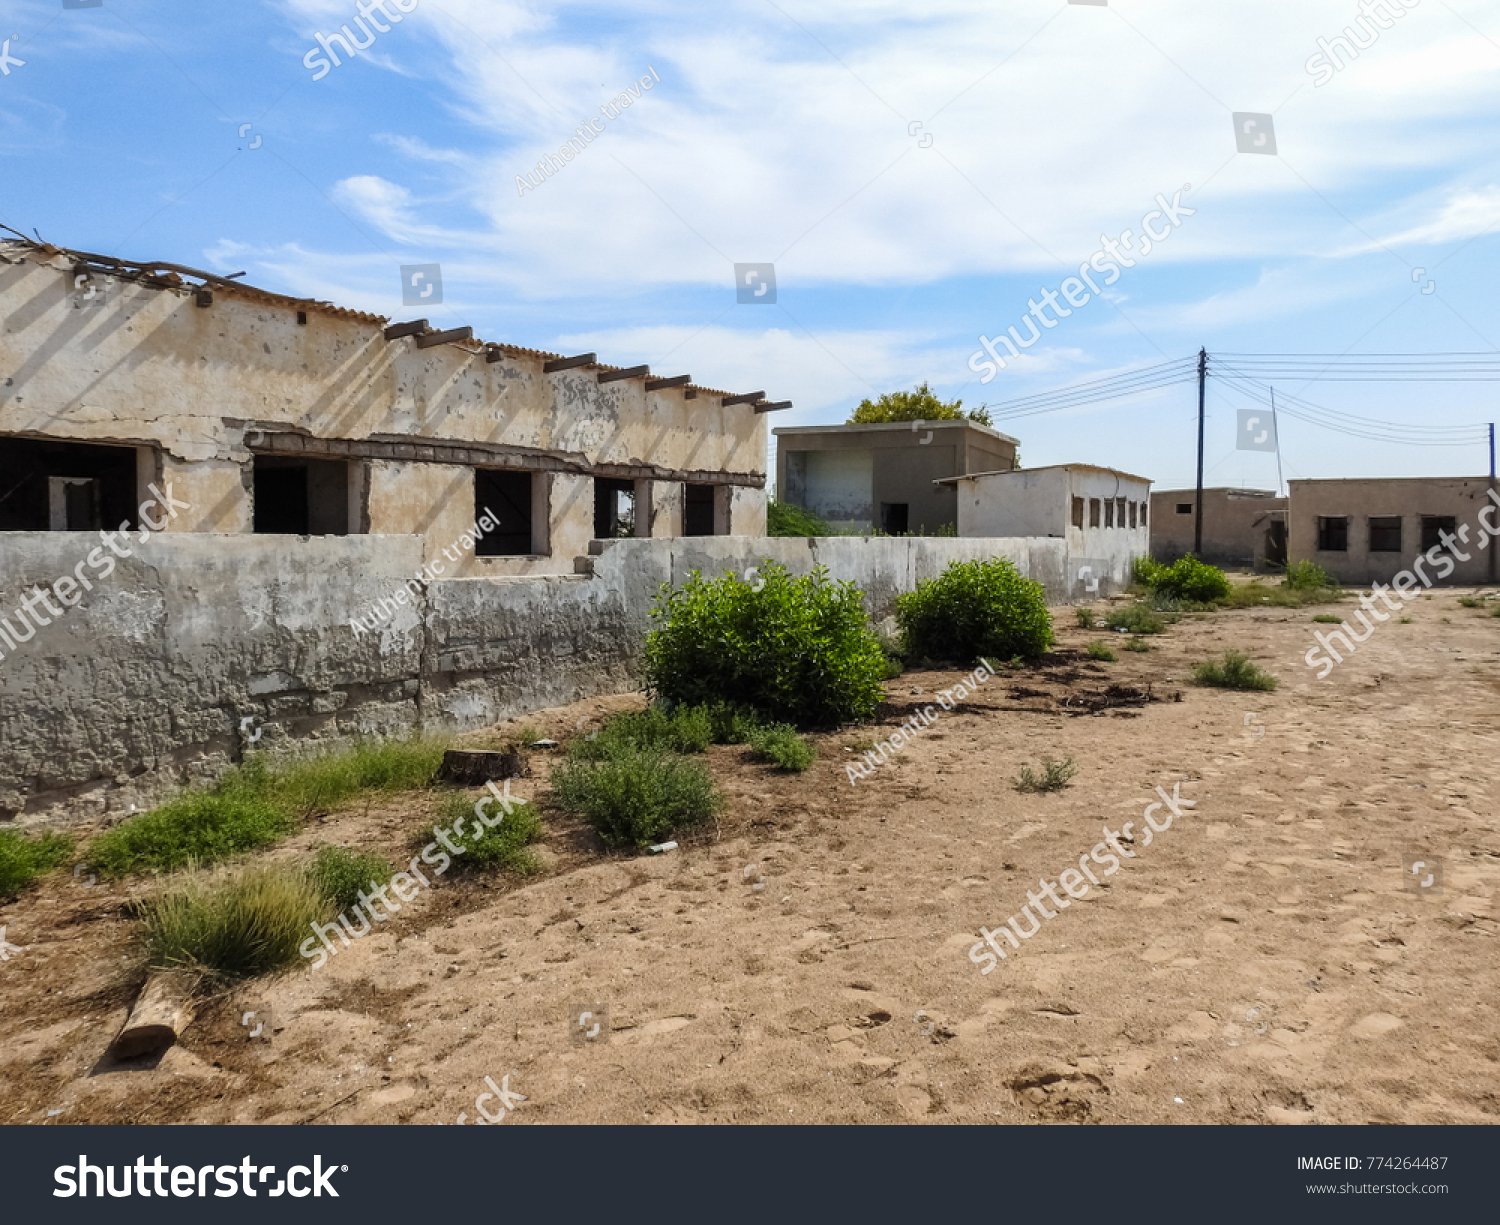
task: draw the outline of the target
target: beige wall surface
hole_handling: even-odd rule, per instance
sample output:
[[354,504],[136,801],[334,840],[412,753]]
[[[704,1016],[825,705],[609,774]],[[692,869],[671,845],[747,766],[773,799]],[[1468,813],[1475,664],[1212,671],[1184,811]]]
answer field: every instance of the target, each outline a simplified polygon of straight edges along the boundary
[[[1271,495],[1256,496],[1254,492],[1214,488],[1204,490],[1204,521],[1202,559],[1217,565],[1252,565],[1265,556],[1265,537],[1273,518],[1284,516],[1288,500]],[[1178,514],[1178,505],[1195,504],[1196,489],[1156,490],[1151,494],[1151,552],[1156,560],[1170,562],[1194,549],[1196,514]]]

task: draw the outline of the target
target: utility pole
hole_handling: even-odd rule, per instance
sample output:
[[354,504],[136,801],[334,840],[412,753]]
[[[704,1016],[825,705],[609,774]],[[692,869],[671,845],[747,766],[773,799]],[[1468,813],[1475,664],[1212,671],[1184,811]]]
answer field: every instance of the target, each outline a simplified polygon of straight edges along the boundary
[[1207,364],[1206,346],[1200,350],[1197,372],[1198,376],[1198,437],[1194,556],[1202,556],[1203,522],[1204,437],[1205,431],[1205,395]]
[[[1489,487],[1492,498],[1496,496],[1495,492],[1497,487],[1496,476],[1495,423],[1489,423],[1489,452],[1490,458]],[[1498,550],[1491,550],[1488,563],[1488,582],[1493,585],[1496,581],[1497,562],[1495,554]]]

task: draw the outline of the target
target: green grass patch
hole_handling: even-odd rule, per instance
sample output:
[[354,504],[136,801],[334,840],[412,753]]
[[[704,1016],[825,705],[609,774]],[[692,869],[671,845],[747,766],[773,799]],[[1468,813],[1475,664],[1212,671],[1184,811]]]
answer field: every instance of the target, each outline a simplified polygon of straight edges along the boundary
[[355,797],[369,792],[388,794],[424,788],[434,781],[447,746],[445,741],[414,739],[365,743],[318,758],[290,764],[268,777],[268,793],[301,817],[328,810]]
[[1124,630],[1130,633],[1139,635],[1164,633],[1168,625],[1164,617],[1142,604],[1133,604],[1123,608],[1110,610],[1105,617],[1106,625],[1113,630]]
[[1312,619],[1313,623],[1330,624],[1341,624],[1343,619],[1335,615],[1327,614],[1315,615]]
[[825,537],[833,534],[828,524],[822,519],[799,505],[771,497],[767,505],[767,535],[773,537]]
[[52,831],[45,831],[35,836],[29,836],[18,830],[0,830],[0,897],[8,897],[18,892],[39,877],[65,863],[72,854],[73,840],[68,836]]
[[1279,683],[1276,678],[1258,667],[1243,652],[1229,651],[1218,661],[1205,661],[1195,666],[1194,679],[1199,685],[1238,690],[1269,691],[1275,690]]
[[751,731],[748,740],[755,760],[772,763],[781,770],[800,773],[808,769],[817,758],[817,750],[809,740],[799,735],[793,727],[784,723],[759,726]]
[[655,705],[643,711],[624,713],[611,718],[594,737],[578,737],[568,747],[568,757],[581,760],[607,760],[645,749],[660,749],[687,754],[701,753],[716,739],[714,709],[707,706],[677,706],[669,713]]
[[285,807],[255,788],[236,770],[213,790],[187,793],[150,812],[130,818],[95,838],[87,850],[88,862],[104,876],[117,877],[134,872],[176,870],[193,864],[207,865],[274,844],[297,828],[297,818]]
[[1060,791],[1069,785],[1070,781],[1079,771],[1072,757],[1059,761],[1044,756],[1040,775],[1034,772],[1029,764],[1023,765],[1012,784],[1019,793],[1047,793]]
[[570,758],[552,773],[551,782],[558,805],[587,819],[609,846],[646,846],[662,840],[669,832],[708,820],[724,805],[724,798],[704,763],[659,748],[631,750],[611,759],[593,761]]
[[1085,648],[1086,656],[1092,660],[1108,662],[1116,662],[1118,657],[1114,650],[1104,642],[1096,640],[1088,643]]
[[389,883],[394,868],[384,856],[333,846],[324,846],[319,850],[308,872],[320,894],[338,911],[343,911],[357,903],[359,893]]
[[193,875],[173,883],[145,905],[143,917],[151,965],[156,968],[194,971],[218,983],[228,983],[288,968],[300,960],[298,945],[307,938],[311,923],[327,919],[333,910],[308,871],[283,865],[252,865],[231,874],[211,876]]

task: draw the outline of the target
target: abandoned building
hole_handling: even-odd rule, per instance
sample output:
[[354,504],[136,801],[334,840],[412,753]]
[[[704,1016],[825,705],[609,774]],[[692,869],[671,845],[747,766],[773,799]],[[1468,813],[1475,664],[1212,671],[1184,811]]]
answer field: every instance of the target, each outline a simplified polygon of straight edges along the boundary
[[[597,538],[765,534],[766,412],[791,406],[695,385],[688,375],[658,377],[645,366],[617,369],[588,354],[567,356],[474,339],[471,327],[434,329],[425,319],[404,322],[252,288],[237,280],[166,263],[132,262],[17,239],[0,245],[0,531],[95,530],[130,524],[154,483],[188,506],[165,527],[172,532],[294,536],[421,535],[426,563],[440,562],[448,576],[569,574]],[[499,523],[454,564],[451,546],[488,512]]]
[[[1409,569],[1419,555],[1433,553],[1436,584],[1475,585],[1497,582],[1495,549],[1477,547],[1490,524],[1500,526],[1500,493],[1493,478],[1483,477],[1296,480],[1290,482],[1290,554],[1293,560],[1310,559],[1342,583],[1360,585],[1389,581],[1399,572]],[[1445,546],[1453,540],[1456,553]]]
[[1134,559],[1148,554],[1150,479],[1112,469],[1085,464],[1065,464],[1040,468],[976,473],[939,479],[936,484],[956,490],[957,531],[960,538],[1016,537],[1064,539],[1068,547],[1070,598],[1079,599],[1130,583]]
[[1018,440],[965,419],[935,421],[778,428],[773,431],[778,443],[776,489],[780,499],[804,507],[838,530],[933,534],[957,530],[957,511],[951,487],[933,485],[941,478],[985,471],[1008,470],[1014,466]]
[[[1217,566],[1242,566],[1262,570],[1283,566],[1287,559],[1287,498],[1278,496],[1272,491],[1217,487],[1203,489],[1203,525],[1201,559]],[[1196,489],[1155,490],[1151,497],[1152,524],[1150,545],[1152,559],[1168,564],[1195,550],[1196,526]]]

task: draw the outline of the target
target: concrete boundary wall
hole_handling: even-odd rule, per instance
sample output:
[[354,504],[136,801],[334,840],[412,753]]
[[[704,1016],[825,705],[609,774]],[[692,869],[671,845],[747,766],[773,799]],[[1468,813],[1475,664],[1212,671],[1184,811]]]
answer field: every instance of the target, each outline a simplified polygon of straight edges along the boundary
[[[632,688],[649,610],[661,584],[778,561],[800,575],[820,564],[863,589],[871,616],[888,616],[896,597],[955,561],[1003,555],[1044,585],[1053,603],[1077,597],[1063,539],[682,538],[604,542],[590,575],[440,580],[413,593],[405,584],[421,567],[423,540],[418,536],[280,537],[156,533],[109,571],[85,561],[99,549],[93,533],[7,533],[0,541],[0,618],[25,632],[16,609],[38,589],[81,571],[94,589],[62,588],[78,601],[13,649],[0,638],[0,823],[94,819],[146,808],[185,783],[211,780],[250,751],[284,754],[322,750],[354,736],[478,728],[524,712]],[[357,633],[350,623],[377,608],[382,597],[394,608],[379,630]]]

